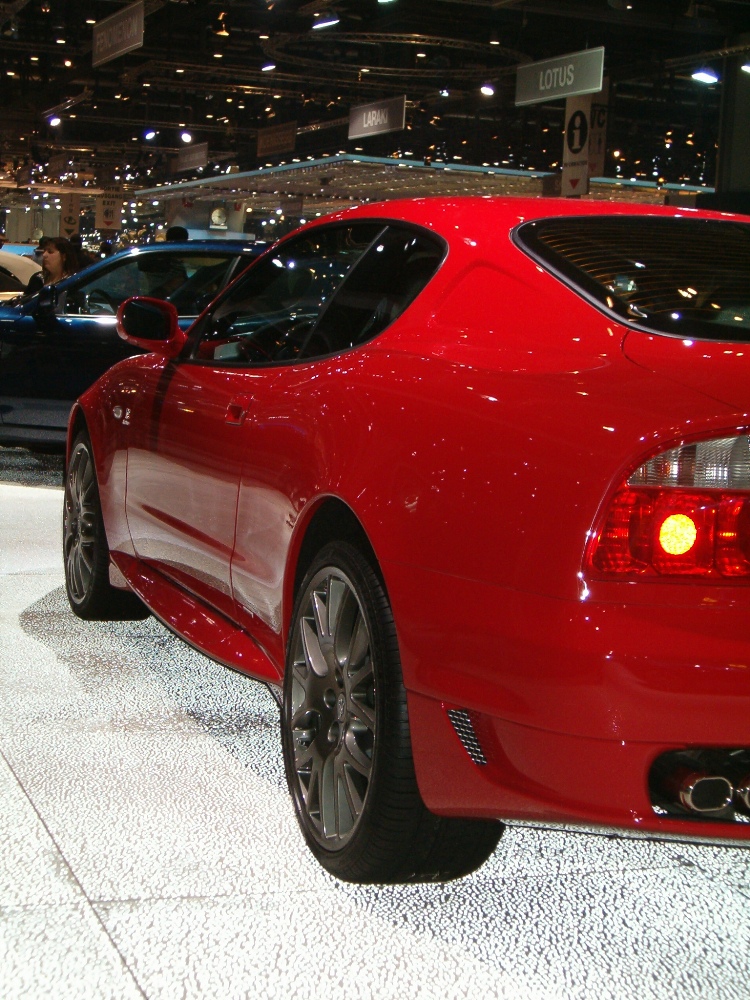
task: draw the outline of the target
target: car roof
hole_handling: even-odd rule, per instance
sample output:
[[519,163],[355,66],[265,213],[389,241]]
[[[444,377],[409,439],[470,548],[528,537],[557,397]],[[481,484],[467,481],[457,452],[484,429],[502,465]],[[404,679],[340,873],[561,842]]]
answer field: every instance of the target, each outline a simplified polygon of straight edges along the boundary
[[410,222],[429,228],[448,237],[448,230],[473,224],[486,225],[490,216],[495,224],[508,225],[512,228],[525,221],[550,217],[603,215],[689,217],[750,222],[750,218],[732,213],[710,211],[678,206],[667,206],[581,199],[474,196],[456,197],[428,196],[419,198],[400,199],[349,208],[326,217],[326,221],[372,218]]
[[32,258],[18,255],[4,250],[0,250],[0,265],[6,270],[10,272],[23,281],[28,282],[32,275],[41,270],[41,265]]

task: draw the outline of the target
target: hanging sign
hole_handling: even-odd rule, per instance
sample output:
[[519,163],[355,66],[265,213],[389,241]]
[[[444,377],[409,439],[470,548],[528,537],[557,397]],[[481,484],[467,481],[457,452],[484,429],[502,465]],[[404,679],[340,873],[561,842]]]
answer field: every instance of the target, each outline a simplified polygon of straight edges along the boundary
[[96,198],[95,228],[101,230],[114,229],[118,230],[122,228],[121,214],[123,202],[122,195],[119,190],[109,190]]
[[351,108],[350,112],[348,138],[355,139],[402,130],[405,126],[406,96],[376,102]]
[[560,98],[599,92],[602,88],[604,59],[604,47],[598,47],[537,62],[517,66],[515,106],[527,105]]
[[566,103],[564,144],[561,194],[566,197],[577,196],[588,193],[589,185],[589,151],[591,96],[568,98]]
[[144,5],[143,0],[138,1],[108,17],[94,25],[92,44],[92,66],[96,67],[130,51],[143,46],[144,30]]
[[294,151],[296,145],[297,121],[274,126],[258,129],[256,154],[259,159],[269,155]]
[[80,195],[75,193],[66,193],[61,196],[61,202],[60,235],[68,239],[72,236],[78,234],[80,227]]
[[172,173],[179,173],[184,171],[193,170],[207,166],[208,162],[208,143],[200,143],[180,149],[172,161]]

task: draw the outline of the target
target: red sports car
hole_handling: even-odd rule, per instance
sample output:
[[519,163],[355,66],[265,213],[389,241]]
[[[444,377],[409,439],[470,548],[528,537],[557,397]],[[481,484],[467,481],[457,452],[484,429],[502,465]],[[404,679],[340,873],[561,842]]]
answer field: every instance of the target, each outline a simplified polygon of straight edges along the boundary
[[314,222],[266,251],[183,333],[170,303],[134,298],[119,308],[119,333],[131,344],[151,351],[118,363],[79,399],[70,416],[64,523],[65,572],[71,607],[83,619],[154,615],[208,656],[270,684],[280,698],[284,762],[296,813],[308,844],[327,870],[350,882],[440,880],[470,872],[494,850],[505,819],[587,824],[673,836],[749,840],[750,824],[750,221],[692,210],[560,201],[430,198],[361,207]]

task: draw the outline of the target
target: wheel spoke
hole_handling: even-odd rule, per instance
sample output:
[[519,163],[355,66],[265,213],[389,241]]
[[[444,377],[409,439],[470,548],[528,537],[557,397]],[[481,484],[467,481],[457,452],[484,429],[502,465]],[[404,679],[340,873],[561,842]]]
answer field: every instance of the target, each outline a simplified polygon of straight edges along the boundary
[[358,664],[362,664],[367,656],[370,645],[370,638],[366,623],[361,613],[358,609],[355,623],[350,640],[346,666],[350,673]]
[[334,838],[338,835],[337,801],[335,766],[334,756],[330,755],[322,761],[319,778],[319,813],[323,835],[328,838]]
[[344,781],[344,786],[346,793],[348,803],[353,816],[358,817],[362,810],[364,804],[364,800],[359,791],[355,783],[353,776],[345,765],[342,769]]
[[[309,619],[305,618],[302,622],[302,640],[306,661],[310,669],[318,676],[323,677],[328,673],[329,668],[320,644],[320,637],[313,627]],[[316,622],[317,620],[317,610],[316,612]]]
[[73,548],[71,562],[71,570],[73,590],[76,597],[80,599],[84,593],[84,587],[83,580],[80,568],[80,547],[77,545]]
[[93,571],[93,560],[88,551],[89,546],[82,542],[79,549],[81,562],[89,574]]
[[304,802],[308,813],[318,827],[322,821],[321,799],[322,777],[324,762],[320,755],[313,753],[310,768],[307,774],[309,778],[306,785],[304,781],[301,782]]
[[341,764],[340,759],[337,755],[333,769],[334,776],[333,781],[333,812],[335,820],[335,835],[339,840],[350,833],[354,826],[361,810],[355,808],[346,777],[344,769]]
[[358,698],[352,697],[349,702],[349,710],[352,717],[363,725],[368,730],[374,733],[375,727],[375,709]]
[[363,800],[354,782],[354,777],[350,769],[345,764],[343,754],[337,754],[334,769],[335,776],[334,789],[334,805],[336,821],[336,833],[338,837],[344,836],[352,830],[362,810]]
[[345,582],[330,575],[327,582],[327,599],[328,621],[327,634],[335,638],[337,633],[339,620],[342,612],[342,606],[344,606],[351,595],[351,591]]
[[312,596],[312,609],[314,617],[317,635],[322,638],[329,635],[327,606],[323,594],[315,591]]
[[352,732],[349,732],[342,746],[340,754],[342,762],[357,772],[365,778],[369,779],[372,767],[372,760],[359,746]]
[[372,667],[372,663],[369,656],[361,666],[357,669],[344,675],[348,692],[356,692],[364,686],[366,682],[371,684],[373,674]]

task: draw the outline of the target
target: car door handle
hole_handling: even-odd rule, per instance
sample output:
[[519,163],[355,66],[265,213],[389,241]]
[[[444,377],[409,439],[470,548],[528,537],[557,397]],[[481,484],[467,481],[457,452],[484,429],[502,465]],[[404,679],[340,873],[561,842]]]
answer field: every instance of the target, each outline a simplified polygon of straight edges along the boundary
[[249,409],[250,403],[249,397],[243,396],[232,398],[228,405],[225,417],[225,423],[232,425],[241,425]]

